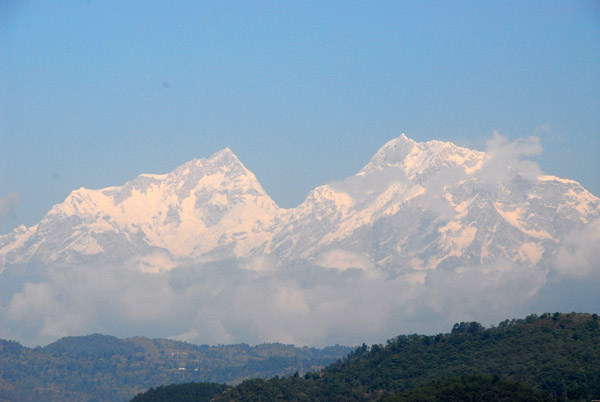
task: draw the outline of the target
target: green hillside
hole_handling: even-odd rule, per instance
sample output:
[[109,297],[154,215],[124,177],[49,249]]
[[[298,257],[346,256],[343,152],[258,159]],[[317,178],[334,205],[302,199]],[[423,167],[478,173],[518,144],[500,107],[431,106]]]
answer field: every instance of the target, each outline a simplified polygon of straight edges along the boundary
[[265,344],[251,347],[245,344],[217,346],[197,345],[162,339],[151,339],[138,337],[127,339],[95,334],[81,337],[66,337],[44,347],[28,348],[13,341],[0,340],[0,401],[124,401],[149,388],[174,383],[201,382],[229,383],[234,384],[250,378],[292,374],[297,371],[304,372],[320,369],[348,354],[353,348],[337,346],[320,349],[278,344]]
[[131,402],[160,402],[164,401],[173,402],[184,402],[188,401],[201,402],[209,402],[215,396],[226,390],[229,386],[223,384],[211,383],[187,383],[183,384],[174,384],[152,388],[146,392],[136,395]]
[[[0,341],[0,401],[121,401],[130,399],[138,393],[136,401],[176,400],[183,401],[213,400],[218,401],[453,401],[479,400],[498,401],[589,401],[600,397],[600,320],[596,314],[555,313],[515,320],[507,320],[487,329],[475,322],[455,324],[450,333],[434,335],[402,335],[388,341],[386,345],[362,345],[343,357],[351,349],[342,347],[316,349],[277,344],[260,345],[198,346],[169,340],[140,338],[122,339],[100,335],[64,338],[45,347],[31,349],[10,341]],[[227,389],[222,383],[239,384]],[[165,386],[174,383],[187,384]]]
[[556,399],[544,392],[535,390],[531,387],[515,382],[503,380],[496,376],[462,376],[449,379],[440,379],[423,386],[412,388],[408,390],[383,399],[382,402],[448,402],[471,401],[500,402],[546,402],[555,401]]
[[456,324],[451,333],[432,336],[414,335],[397,337],[388,341],[386,345],[362,345],[347,357],[323,370],[301,376],[265,380],[257,379],[247,381],[217,397],[214,401],[312,401],[316,400],[339,401],[358,401],[377,400],[448,378],[470,376],[490,376],[499,380],[519,383],[525,392],[530,388],[546,394],[549,400],[587,401],[600,398],[600,331],[598,315],[585,314],[563,314],[555,313],[502,322],[497,326],[486,329],[476,322]]

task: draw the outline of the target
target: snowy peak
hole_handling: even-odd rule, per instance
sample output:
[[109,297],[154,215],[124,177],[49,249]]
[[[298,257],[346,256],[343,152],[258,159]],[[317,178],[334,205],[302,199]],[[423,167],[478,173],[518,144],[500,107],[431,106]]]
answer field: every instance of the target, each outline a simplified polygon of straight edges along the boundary
[[414,269],[421,270],[489,263],[499,259],[531,265],[548,262],[563,237],[600,217],[600,201],[574,181],[528,175],[505,175],[506,165],[486,164],[488,160],[486,153],[457,146],[451,143],[439,141],[417,142],[403,135],[386,143],[359,173],[338,182],[316,188],[299,207],[293,210],[291,223],[276,234],[272,248],[280,257],[294,255],[318,261],[329,252],[336,253],[340,250],[354,253],[358,261],[366,256],[375,265],[396,270]]
[[438,170],[445,167],[462,167],[467,173],[480,166],[485,157],[485,153],[456,146],[452,143],[433,140],[421,143],[415,141],[402,134],[400,137],[390,140],[378,151],[364,168],[358,174],[364,175],[374,171],[390,168],[401,168],[409,178],[426,173],[431,170]]
[[245,169],[245,168],[239,159],[232,151],[229,147],[227,147],[211,155],[208,160],[215,164],[227,165],[228,166],[238,165]]
[[106,209],[110,205],[123,205],[127,204],[134,209],[154,210],[160,204],[168,199],[181,201],[189,197],[192,191],[196,190],[209,191],[227,191],[239,194],[244,192],[258,196],[267,196],[254,174],[244,166],[230,149],[226,148],[214,154],[208,158],[195,159],[183,164],[170,173],[158,175],[154,174],[143,174],[119,187],[111,187],[99,190],[93,190],[82,188],[74,191],[66,198],[64,203],[56,205],[50,212],[80,215],[93,213],[93,211]]
[[388,141],[384,146],[380,148],[363,170],[364,171],[370,169],[381,169],[390,166],[403,166],[406,156],[410,154],[417,146],[416,142],[403,134],[399,137]]
[[[341,255],[363,267],[375,267],[392,271],[437,269],[482,264],[501,259],[534,265],[542,264],[555,254],[566,236],[600,219],[600,200],[575,182],[548,176],[507,174],[506,159],[490,158],[484,153],[440,141],[417,142],[403,135],[384,144],[360,172],[343,180],[318,187],[310,192],[302,204],[293,209],[281,209],[266,193],[253,173],[248,170],[228,147],[206,158],[190,160],[167,174],[142,174],[122,186],[93,190],[81,188],[72,192],[62,204],[55,205],[38,225],[0,237],[0,266],[38,260],[44,262],[120,262],[160,255],[159,261],[202,258],[218,259],[272,255],[279,264],[326,261],[327,267]],[[531,171],[531,166],[518,161],[511,166]]]
[[[279,215],[279,208],[266,193],[254,175],[244,166],[230,149],[226,148],[207,158],[190,160],[166,175],[142,174],[121,186],[95,190],[81,188],[70,193],[63,203],[55,205],[43,219],[35,232],[28,233],[27,240],[32,245],[27,253],[14,249],[9,262],[15,262],[32,257],[45,261],[58,261],[74,255],[99,257],[113,255],[124,258],[165,250],[173,256],[187,258],[214,252],[223,257],[242,256],[248,254],[254,246],[254,240],[267,241],[275,218]],[[23,234],[14,232],[2,239],[10,243],[11,236],[23,243]]]
[[229,148],[226,148],[205,159],[194,159],[178,167],[166,177],[166,181],[175,188],[178,195],[183,198],[187,197],[192,188],[198,187],[200,184],[204,187],[227,188],[232,185],[238,187],[247,187],[264,194],[264,191],[253,173],[249,171]]
[[234,177],[247,175],[254,176],[246,168],[237,157],[228,147],[219,151],[207,158],[197,159],[192,160],[176,168],[170,175],[179,178],[183,176],[189,176],[197,178],[201,176],[211,176],[218,172],[227,173],[229,177]]
[[149,245],[166,249],[174,255],[180,257],[194,257],[220,249],[225,256],[239,256],[247,254],[253,246],[247,242],[249,232],[260,238],[264,231],[269,229],[275,216],[279,213],[279,208],[266,193],[254,175],[244,166],[230,149],[226,148],[205,159],[196,159],[183,164],[167,175],[158,177],[139,176],[132,183],[143,181],[143,187],[130,186],[135,190],[126,189],[127,185],[121,190],[128,198],[119,197],[118,203],[126,224],[134,224],[142,229],[148,239]]

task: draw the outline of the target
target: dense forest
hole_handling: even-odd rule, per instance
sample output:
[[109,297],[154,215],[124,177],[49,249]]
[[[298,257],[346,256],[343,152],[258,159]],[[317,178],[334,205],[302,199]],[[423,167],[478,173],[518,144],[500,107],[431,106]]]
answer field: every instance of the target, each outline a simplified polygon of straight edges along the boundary
[[[460,323],[455,325],[450,333],[432,336],[414,335],[402,335],[388,341],[386,345],[362,345],[345,358],[322,370],[280,378],[249,380],[215,397],[214,401],[304,401],[325,400],[329,401],[412,400],[483,400],[479,397],[471,399],[468,395],[481,391],[484,395],[496,395],[495,400],[525,400],[587,401],[600,398],[600,323],[597,314],[556,314],[530,315],[526,319],[507,320],[496,326],[486,329],[476,322]],[[455,389],[464,399],[437,398],[444,389]],[[419,399],[425,392],[431,395],[426,399]],[[469,383],[461,390],[456,386]]]
[[408,390],[383,399],[382,402],[457,402],[470,401],[503,402],[547,402],[556,401],[555,397],[526,385],[511,381],[502,380],[497,376],[462,376],[448,379],[440,379],[422,386],[408,389]]
[[267,344],[251,346],[245,344],[213,346],[198,346],[183,342],[138,337],[127,339],[95,334],[81,337],[66,337],[44,347],[27,348],[14,341],[0,340],[0,401],[124,401],[149,388],[173,383],[208,382],[237,384],[245,379],[289,375],[297,371],[304,372],[318,370],[348,354],[354,348],[337,346],[320,349],[279,344]]
[[152,388],[146,392],[136,395],[131,402],[185,402],[189,401],[200,402],[209,402],[214,397],[229,388],[226,384],[210,383],[196,383],[174,384]]
[[450,333],[434,335],[404,335],[388,340],[386,344],[364,345],[353,349],[337,346],[320,350],[277,344],[260,345],[198,346],[180,342],[142,338],[121,339],[100,335],[64,338],[45,347],[31,349],[10,341],[0,341],[0,401],[56,400],[103,401],[131,399],[136,394],[134,401],[315,401],[475,401],[588,401],[600,398],[600,320],[596,314],[545,314],[519,319],[507,320],[487,329],[474,321],[455,324]]

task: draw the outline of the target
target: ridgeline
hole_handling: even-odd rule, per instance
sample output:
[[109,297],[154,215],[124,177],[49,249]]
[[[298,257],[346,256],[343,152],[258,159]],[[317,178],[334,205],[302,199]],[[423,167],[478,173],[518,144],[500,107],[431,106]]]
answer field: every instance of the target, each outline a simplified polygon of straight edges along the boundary
[[[216,397],[213,401],[247,401],[251,400],[272,401],[371,401],[375,400],[398,401],[410,400],[453,401],[467,400],[524,401],[587,401],[600,398],[600,321],[596,314],[555,314],[530,315],[524,319],[502,321],[498,326],[486,329],[476,322],[460,323],[455,325],[450,333],[431,336],[416,335],[400,336],[388,341],[386,345],[362,345],[345,358],[319,371],[282,378],[248,380]],[[442,390],[454,389],[459,395],[439,394]],[[472,400],[473,392],[482,394]]]
[[348,354],[353,348],[336,346],[320,349],[279,344],[267,344],[251,346],[245,344],[212,346],[198,346],[183,342],[138,337],[127,339],[121,339],[111,336],[94,334],[87,336],[63,338],[44,347],[27,348],[14,341],[0,340],[0,402],[9,401],[21,402],[32,401],[109,401],[122,402],[149,388],[173,383],[210,382],[235,384],[249,378],[290,375],[297,371],[303,372],[318,370]]

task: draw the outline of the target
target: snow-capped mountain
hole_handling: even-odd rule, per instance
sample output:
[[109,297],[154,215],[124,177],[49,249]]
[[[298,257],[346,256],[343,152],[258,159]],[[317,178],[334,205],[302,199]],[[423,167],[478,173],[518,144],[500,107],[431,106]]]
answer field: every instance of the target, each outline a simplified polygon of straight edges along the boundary
[[363,257],[376,266],[396,270],[424,270],[437,268],[480,265],[500,259],[534,266],[551,257],[565,235],[600,217],[600,200],[574,181],[539,175],[530,176],[529,172],[513,171],[513,166],[497,166],[491,155],[439,141],[417,143],[403,135],[384,145],[359,173],[338,183],[319,187],[311,192],[304,203],[291,212],[295,218],[275,235],[272,248],[278,255],[316,259],[331,251],[351,253],[357,257]]
[[162,175],[143,174],[123,186],[94,190],[81,188],[72,192],[62,204],[55,205],[40,223],[30,228],[20,227],[10,234],[0,237],[0,254],[6,263],[22,263],[32,259],[47,263],[87,261],[117,262],[163,250],[174,258],[195,258],[201,256],[245,256],[271,239],[274,224],[279,214],[279,208],[265,192],[256,178],[229,149],[224,149],[209,158],[189,161],[168,174]]
[[292,209],[282,209],[267,195],[256,178],[228,148],[205,159],[193,160],[164,175],[143,174],[122,186],[95,190],[81,189],[73,191],[62,204],[55,205],[40,223],[30,228],[21,227],[0,238],[0,267],[32,261],[66,264],[83,261],[101,263],[125,261],[159,253],[165,256],[163,268],[170,268],[177,260],[203,258],[218,259],[272,255],[281,264],[303,261],[339,268],[383,269],[390,272],[473,266],[502,259],[530,266],[542,265],[555,254],[565,236],[600,217],[600,200],[576,182],[543,175],[502,164],[495,156],[440,141],[416,142],[403,135],[384,145],[358,174],[339,182],[321,186],[310,192],[302,204]]

